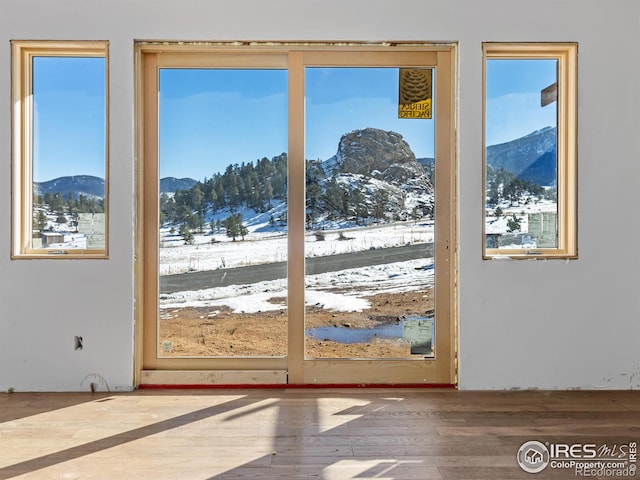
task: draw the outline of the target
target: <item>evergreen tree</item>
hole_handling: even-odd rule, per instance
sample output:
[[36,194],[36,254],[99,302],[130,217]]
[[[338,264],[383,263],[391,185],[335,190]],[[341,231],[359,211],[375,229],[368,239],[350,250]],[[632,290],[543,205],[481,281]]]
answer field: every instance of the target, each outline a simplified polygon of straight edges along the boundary
[[183,205],[177,205],[174,220],[179,223],[184,224],[188,222],[190,218],[193,214],[191,210],[188,206],[181,204]]
[[355,218],[356,224],[364,223],[360,221],[364,221],[368,216],[368,209],[365,202],[365,198],[363,193],[360,189],[356,187],[350,194],[349,202]]
[[264,185],[264,193],[263,198],[264,202],[266,202],[268,210],[272,208],[273,193],[273,189],[271,183],[267,182]]
[[235,211],[240,205],[240,193],[238,187],[238,182],[237,178],[235,174],[231,174],[229,178],[229,184],[227,189],[228,199],[228,204],[231,210],[231,211]]
[[186,245],[190,245],[194,243],[194,237],[188,225],[184,223],[180,226],[178,234],[182,237]]
[[517,218],[515,214],[514,213],[512,217],[508,219],[507,224],[507,232],[517,232],[520,230],[521,226],[520,220]]
[[41,231],[46,229],[48,222],[47,216],[45,214],[42,210],[39,210],[37,215],[34,219],[34,229],[39,230]]
[[218,199],[217,194],[215,190],[215,188],[211,188],[208,194],[209,201],[211,205],[213,214],[217,209],[217,203]]
[[245,235],[247,235],[248,231],[247,227],[242,223],[242,214],[238,213],[230,216],[222,222],[226,230],[226,235],[232,239],[232,241],[236,241],[236,238],[240,236],[244,240]]
[[222,209],[225,205],[225,193],[223,184],[221,176],[217,176],[214,189],[216,195],[216,199],[214,203],[216,210]]
[[245,237],[248,233],[248,229],[242,222],[242,217],[239,213],[239,220],[240,228],[239,226],[241,236],[243,241],[244,241]]
[[166,193],[162,193],[160,197],[159,205],[160,213],[160,223],[171,222],[175,221],[176,213],[176,205],[174,199]]
[[349,192],[338,183],[335,178],[331,178],[326,184],[324,194],[322,198],[325,208],[331,216],[341,216],[346,219],[349,213]]
[[62,211],[65,206],[65,202],[62,198],[61,193],[49,193],[51,192],[45,194],[44,198],[44,202],[48,205],[51,211]]
[[205,197],[202,188],[202,184],[199,182],[192,187],[191,192],[191,205],[196,215],[196,219],[197,227],[200,233],[203,233],[205,211],[206,209]]

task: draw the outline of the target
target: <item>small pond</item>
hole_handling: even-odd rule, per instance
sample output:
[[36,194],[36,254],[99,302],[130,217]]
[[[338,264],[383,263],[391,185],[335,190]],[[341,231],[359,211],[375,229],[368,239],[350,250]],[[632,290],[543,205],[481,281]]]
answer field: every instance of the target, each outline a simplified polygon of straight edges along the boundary
[[306,330],[306,335],[314,338],[318,340],[329,340],[341,343],[351,344],[352,343],[365,343],[375,338],[402,338],[403,332],[403,326],[401,322],[397,324],[386,324],[371,328],[366,328],[362,329],[331,326],[311,328]]
[[306,329],[306,335],[320,341],[325,340],[346,344],[361,343],[366,343],[376,339],[405,339],[411,343],[411,353],[428,354],[432,352],[434,337],[434,318],[430,316],[406,316],[391,322],[382,322],[373,328],[355,328],[332,326],[319,327]]

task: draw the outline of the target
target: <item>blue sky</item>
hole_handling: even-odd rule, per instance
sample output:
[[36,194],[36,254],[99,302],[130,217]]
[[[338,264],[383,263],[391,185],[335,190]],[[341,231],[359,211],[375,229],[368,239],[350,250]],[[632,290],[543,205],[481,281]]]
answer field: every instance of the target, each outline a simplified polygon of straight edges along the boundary
[[537,59],[525,60],[489,59],[486,65],[486,145],[493,145],[516,139],[547,126],[557,126],[557,102],[544,107],[540,107],[540,91],[557,81],[557,60]]
[[[222,170],[231,163],[254,162],[263,157],[271,158],[287,150],[287,71],[281,70],[161,69],[160,77],[160,175],[202,179]],[[104,58],[37,57],[34,61],[34,90],[35,118],[34,141],[34,181],[43,181],[66,175],[86,175],[105,176],[104,151]],[[398,68],[316,68],[306,69],[305,101],[306,115],[306,158],[326,160],[335,154],[341,136],[353,130],[369,127],[395,131],[403,135],[417,157],[432,157],[434,150],[433,120],[397,119]],[[540,108],[540,91],[556,80],[556,62],[552,60],[488,60],[487,65],[486,137],[487,145],[506,142],[556,123],[555,104]]]
[[434,120],[416,119],[398,119],[398,94],[399,70],[395,68],[322,68],[314,67],[306,69],[305,77],[306,115],[306,135],[305,142],[307,158],[327,160],[336,153],[340,136],[354,130],[370,127],[400,133],[418,158],[425,157],[433,157],[434,147]]
[[270,158],[287,151],[287,70],[245,70],[161,69],[160,74],[160,177],[189,177],[200,180],[223,170],[228,164],[253,162],[264,157]]
[[[189,177],[200,179],[221,171],[231,163],[253,162],[264,157],[271,158],[287,150],[287,73],[283,70],[208,70],[162,69],[160,75],[160,176]],[[306,158],[326,160],[336,153],[339,140],[342,135],[356,129],[371,127],[397,131],[403,135],[417,156],[433,156],[433,122],[429,120],[402,120],[397,118],[398,70],[377,68],[309,68],[306,72],[306,136],[305,140]]]
[[105,178],[105,59],[90,57],[35,57],[33,61],[33,96],[34,110],[33,155],[33,181],[47,181],[61,176],[78,175],[93,175],[101,178]]

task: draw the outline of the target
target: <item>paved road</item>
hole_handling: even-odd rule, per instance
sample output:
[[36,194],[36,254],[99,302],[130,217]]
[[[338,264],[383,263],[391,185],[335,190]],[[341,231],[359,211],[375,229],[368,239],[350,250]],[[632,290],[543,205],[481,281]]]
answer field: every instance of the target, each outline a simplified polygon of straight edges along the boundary
[[[271,263],[251,266],[186,273],[182,274],[160,276],[160,293],[195,290],[232,285],[240,285],[286,278],[287,272],[287,262],[281,262]],[[306,274],[317,274],[353,268],[411,260],[417,258],[429,258],[433,256],[433,243],[398,247],[311,258],[306,259]]]

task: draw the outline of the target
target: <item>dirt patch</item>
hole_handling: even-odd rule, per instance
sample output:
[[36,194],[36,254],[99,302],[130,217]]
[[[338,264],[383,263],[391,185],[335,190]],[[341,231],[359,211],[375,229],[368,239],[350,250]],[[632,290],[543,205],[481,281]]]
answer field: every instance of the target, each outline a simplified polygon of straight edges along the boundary
[[[248,314],[236,313],[225,307],[188,307],[181,309],[162,310],[161,314],[159,350],[162,356],[231,356],[235,357],[252,356],[287,356],[287,309]],[[306,313],[306,327],[311,328],[328,326],[343,329],[360,329],[395,323],[404,315],[424,315],[434,308],[433,289],[423,291],[388,294],[379,294],[368,298],[372,307],[362,312],[334,312],[315,307],[308,307]],[[325,339],[306,338],[306,354],[307,358],[404,358],[410,356],[410,345],[401,339],[375,339],[362,343],[343,343]],[[272,300],[278,303],[285,301],[281,298]]]

